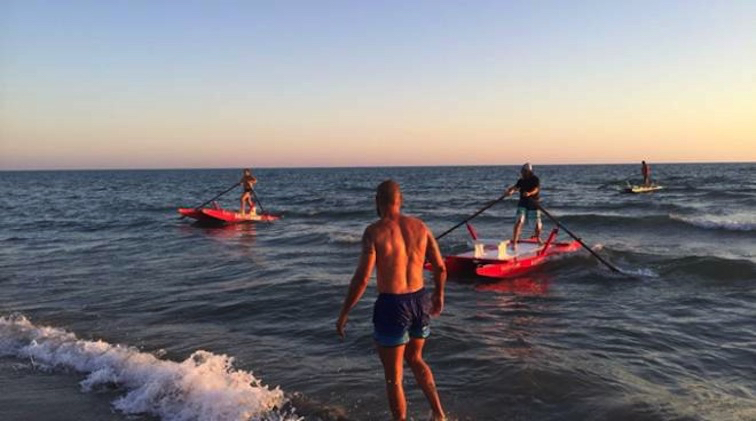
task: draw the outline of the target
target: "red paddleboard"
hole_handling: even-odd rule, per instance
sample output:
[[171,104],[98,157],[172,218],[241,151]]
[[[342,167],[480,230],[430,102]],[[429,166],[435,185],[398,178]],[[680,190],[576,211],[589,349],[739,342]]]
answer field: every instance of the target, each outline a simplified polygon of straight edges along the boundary
[[179,208],[178,211],[181,215],[195,219],[202,222],[229,223],[258,222],[270,222],[280,219],[280,216],[266,213],[256,214],[245,214],[223,209],[213,209],[203,208],[199,209],[191,208]]
[[556,255],[573,252],[580,250],[580,245],[577,241],[561,242],[555,242],[556,230],[551,233],[545,244],[539,244],[535,239],[519,240],[517,250],[513,249],[508,241],[474,239],[474,250],[456,255],[445,256],[444,260],[449,274],[462,277],[469,276],[479,276],[493,278],[504,278],[519,275],[534,269]]

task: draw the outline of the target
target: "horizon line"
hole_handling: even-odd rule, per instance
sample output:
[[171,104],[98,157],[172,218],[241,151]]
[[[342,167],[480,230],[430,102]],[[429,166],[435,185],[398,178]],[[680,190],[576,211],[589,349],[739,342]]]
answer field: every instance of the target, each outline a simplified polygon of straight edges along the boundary
[[[333,169],[408,168],[416,167],[421,168],[468,167],[516,167],[522,165],[521,163],[508,163],[504,164],[449,164],[427,165],[364,165],[344,166],[340,165],[328,166],[263,166],[203,167],[102,167],[96,168],[92,167],[70,168],[37,168],[15,169],[0,169],[0,172],[33,172],[56,171],[155,171],[186,170],[226,170],[250,168],[255,169]],[[690,165],[713,164],[754,164],[756,161],[696,161],[658,162],[648,161],[652,165]],[[534,167],[573,166],[629,165],[641,164],[637,160],[627,162],[585,163],[534,164]]]

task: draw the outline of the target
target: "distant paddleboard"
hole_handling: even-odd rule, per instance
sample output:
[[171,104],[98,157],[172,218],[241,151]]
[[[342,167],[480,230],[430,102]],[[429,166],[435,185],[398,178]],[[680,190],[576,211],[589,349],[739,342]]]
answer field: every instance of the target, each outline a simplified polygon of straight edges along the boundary
[[630,185],[623,190],[626,193],[630,193],[634,194],[645,193],[656,191],[663,189],[663,186],[658,185],[644,186]]
[[213,209],[203,208],[199,209],[191,208],[180,208],[178,211],[181,215],[195,219],[202,222],[229,223],[254,222],[268,222],[280,219],[280,216],[266,213],[256,214],[243,214],[223,209]]

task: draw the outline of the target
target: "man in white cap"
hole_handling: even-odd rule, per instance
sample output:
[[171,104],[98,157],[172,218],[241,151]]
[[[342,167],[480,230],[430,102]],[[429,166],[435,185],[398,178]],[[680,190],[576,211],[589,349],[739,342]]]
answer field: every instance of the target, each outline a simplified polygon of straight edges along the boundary
[[521,169],[521,177],[516,184],[508,188],[504,193],[508,196],[512,195],[518,189],[520,194],[516,215],[516,219],[511,243],[513,250],[517,250],[517,245],[521,232],[523,222],[532,220],[535,224],[535,232],[534,236],[541,244],[541,237],[542,225],[538,203],[540,188],[540,182],[538,177],[534,174],[532,165],[526,162]]

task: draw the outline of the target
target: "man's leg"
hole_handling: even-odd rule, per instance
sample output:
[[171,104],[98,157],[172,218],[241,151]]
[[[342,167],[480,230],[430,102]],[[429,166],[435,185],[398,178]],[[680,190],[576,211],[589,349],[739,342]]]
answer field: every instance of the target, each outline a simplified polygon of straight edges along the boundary
[[385,347],[377,344],[378,352],[384,369],[386,388],[390,409],[394,420],[398,420],[402,421],[406,420],[406,402],[402,383],[403,377],[403,358],[406,345],[401,345],[393,347]]
[[240,199],[240,210],[239,212],[243,215],[245,212],[245,204],[246,194],[243,194]]
[[512,249],[516,251],[517,249],[517,243],[519,239],[521,232],[522,225],[524,220],[524,215],[521,215],[518,213],[516,222],[514,226],[513,232],[512,243]]
[[539,244],[543,243],[541,239],[542,228],[542,224],[540,212],[539,210],[534,210],[536,211],[533,211],[535,219],[535,236]]
[[404,356],[411,368],[418,386],[421,388],[429,403],[433,412],[433,420],[443,420],[445,417],[438,394],[431,369],[424,361],[422,355],[425,340],[418,338],[412,338],[406,348]]

